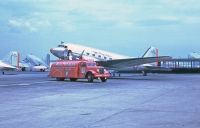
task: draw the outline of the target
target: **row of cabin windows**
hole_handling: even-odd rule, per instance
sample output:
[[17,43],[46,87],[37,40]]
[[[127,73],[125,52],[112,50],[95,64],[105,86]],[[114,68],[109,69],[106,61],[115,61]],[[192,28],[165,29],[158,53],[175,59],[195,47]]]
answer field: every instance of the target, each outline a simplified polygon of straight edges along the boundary
[[[102,58],[102,56],[100,55],[98,55],[98,58]],[[87,56],[89,56],[90,54],[91,53],[86,53]],[[91,55],[93,56],[95,57],[97,55],[93,54]],[[107,60],[107,57],[104,56],[104,59]],[[112,60],[112,58],[109,58],[109,60]]]

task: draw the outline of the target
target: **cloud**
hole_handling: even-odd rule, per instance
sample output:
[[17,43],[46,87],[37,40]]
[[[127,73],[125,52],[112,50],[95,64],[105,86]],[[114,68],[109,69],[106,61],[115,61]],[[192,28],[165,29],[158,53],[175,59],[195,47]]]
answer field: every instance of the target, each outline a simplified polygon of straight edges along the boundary
[[42,27],[50,25],[50,23],[46,20],[42,21],[35,19],[11,19],[9,20],[8,21],[8,25],[9,25],[11,29],[18,29],[19,31],[24,30],[31,32],[36,32],[42,28]]
[[38,3],[40,3],[37,7],[39,13],[50,20],[51,21],[57,24],[62,24],[64,20],[65,21],[66,21],[74,26],[73,28],[84,27],[88,27],[88,25],[90,25],[94,23],[101,24],[107,24],[111,23],[113,24],[109,27],[118,26],[130,26],[132,23],[132,15],[134,12],[134,6],[130,4],[118,1],[108,0],[97,1],[79,0],[69,0],[63,1],[60,0],[56,1],[49,2],[45,1],[41,1]]
[[[7,10],[9,9],[13,12],[8,14],[12,16],[8,19],[9,23],[9,26],[19,29],[27,30],[31,32],[36,32],[47,24],[51,24],[52,29],[55,28],[62,31],[71,32],[79,31],[82,29],[90,29],[95,27],[99,28],[100,27],[114,29],[134,29],[138,27],[145,26],[164,26],[186,24],[199,23],[195,20],[199,18],[193,14],[198,14],[198,6],[200,3],[198,0],[193,0],[189,1],[185,0],[160,0],[150,1],[146,0],[140,1],[106,0],[58,0],[49,2],[48,0],[32,0],[28,1],[24,0],[20,1],[15,0],[11,1],[11,0],[8,3],[4,2],[3,3],[8,6]],[[14,14],[15,19],[12,18]],[[16,11],[14,11],[13,6]]]

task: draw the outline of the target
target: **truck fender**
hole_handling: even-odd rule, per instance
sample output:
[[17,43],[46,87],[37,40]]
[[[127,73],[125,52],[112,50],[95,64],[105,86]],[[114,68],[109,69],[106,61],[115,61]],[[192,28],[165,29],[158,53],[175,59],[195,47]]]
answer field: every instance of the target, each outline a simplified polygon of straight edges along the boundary
[[85,76],[87,79],[88,74],[90,73],[94,75],[95,72],[91,70],[87,71],[87,72]]
[[96,72],[92,70],[88,70],[86,74],[90,73],[89,72],[93,74],[93,76]]

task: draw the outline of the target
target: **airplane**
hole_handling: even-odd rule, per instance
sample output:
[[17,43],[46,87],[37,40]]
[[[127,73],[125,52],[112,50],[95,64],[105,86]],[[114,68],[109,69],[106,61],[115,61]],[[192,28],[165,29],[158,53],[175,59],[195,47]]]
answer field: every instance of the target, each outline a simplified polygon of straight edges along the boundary
[[188,57],[188,58],[193,59],[200,59],[200,53],[198,52],[193,52],[189,54]]
[[1,60],[0,61],[0,71],[2,71],[2,74],[5,74],[5,71],[12,71],[17,69],[17,68],[11,65],[6,63]]
[[[21,70],[24,71],[39,71],[43,72],[47,70],[49,66],[48,67],[48,62],[46,63],[41,59],[32,54],[28,54],[24,60],[20,61],[20,56],[19,52],[15,51],[12,51],[8,53],[3,59],[4,60],[0,60],[0,72],[1,70],[4,75],[5,73],[5,71]],[[49,58],[45,58],[48,60],[50,60],[50,57],[50,56],[46,56],[49,57]]]
[[[18,65],[17,60],[18,62],[19,60],[19,53],[16,51],[11,51],[11,53],[10,51],[6,57],[5,56],[3,60],[0,60],[0,71],[2,71],[3,76],[5,73],[5,71],[14,71],[18,69],[17,67]],[[13,62],[15,62],[16,60],[16,63]]]
[[41,59],[32,54],[28,54],[25,59],[21,62],[20,61],[20,66],[22,69],[22,71],[39,71],[44,72],[48,69],[48,65]]
[[[111,71],[117,72],[124,71],[129,71],[137,69],[138,71],[140,68],[144,76],[147,76],[146,71],[152,69],[161,69],[158,65],[158,63],[159,61],[168,60],[172,58],[168,56],[158,56],[158,49],[151,47],[146,51],[142,57],[136,57],[136,58],[119,54],[114,53],[85,46],[84,46],[77,44],[68,43],[60,42],[62,43],[55,48],[51,48],[50,51],[52,54],[60,59],[76,59],[81,57],[87,60],[95,61],[100,65],[105,67]],[[151,63],[155,63],[156,61],[156,65]]]

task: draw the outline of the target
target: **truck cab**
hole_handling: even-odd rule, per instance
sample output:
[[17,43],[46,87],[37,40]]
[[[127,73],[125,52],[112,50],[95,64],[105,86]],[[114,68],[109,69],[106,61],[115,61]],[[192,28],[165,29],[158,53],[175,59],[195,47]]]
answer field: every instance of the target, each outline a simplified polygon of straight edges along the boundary
[[110,73],[103,67],[102,66],[98,66],[97,67],[96,62],[92,61],[78,60],[63,60],[56,62],[53,64],[52,65],[49,73],[49,77],[55,78],[58,80],[62,81],[68,78],[72,81],[75,81],[79,79],[87,79],[89,83],[90,82],[93,82],[95,78],[96,79],[101,79],[102,82],[106,82],[109,77],[110,77]]

